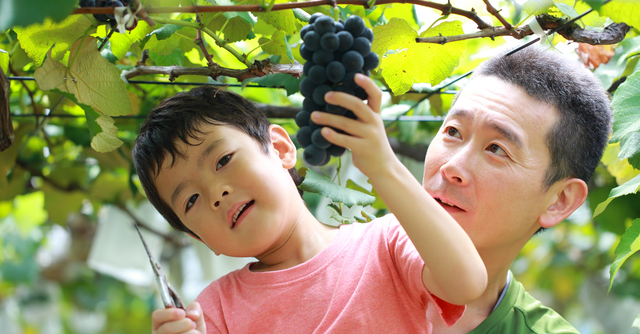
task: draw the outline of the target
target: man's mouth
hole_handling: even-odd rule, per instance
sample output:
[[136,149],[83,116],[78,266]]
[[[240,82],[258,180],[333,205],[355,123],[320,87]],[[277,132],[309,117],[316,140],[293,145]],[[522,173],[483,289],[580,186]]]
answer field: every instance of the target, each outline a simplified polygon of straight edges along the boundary
[[236,223],[243,213],[248,209],[254,204],[255,200],[251,200],[251,201],[244,204],[238,208],[232,219],[232,228],[234,228],[236,224]]
[[446,201],[436,197],[437,198],[433,198],[444,207],[457,208],[455,209],[463,210],[461,209],[452,203]]

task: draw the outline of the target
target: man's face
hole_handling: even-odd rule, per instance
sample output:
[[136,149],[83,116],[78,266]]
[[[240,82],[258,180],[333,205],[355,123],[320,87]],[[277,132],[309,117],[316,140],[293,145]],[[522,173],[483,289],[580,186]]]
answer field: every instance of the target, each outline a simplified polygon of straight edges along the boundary
[[466,86],[449,112],[439,132],[430,145],[426,156],[423,186],[450,213],[469,235],[478,249],[501,249],[505,247],[521,247],[540,226],[537,220],[547,207],[553,195],[544,190],[543,182],[546,171],[550,163],[550,153],[545,141],[545,136],[558,117],[555,108],[531,97],[521,88],[494,77],[476,77]]
[[259,256],[279,244],[293,225],[289,223],[295,220],[297,206],[291,204],[299,195],[287,170],[272,145],[269,153],[264,153],[258,143],[246,134],[232,127],[203,124],[200,129],[206,134],[202,144],[193,146],[179,143],[178,147],[186,155],[185,159],[178,158],[171,168],[167,168],[171,162],[170,157],[164,164],[155,182],[160,196],[174,211],[183,223],[200,238],[210,248],[225,255],[241,257]]

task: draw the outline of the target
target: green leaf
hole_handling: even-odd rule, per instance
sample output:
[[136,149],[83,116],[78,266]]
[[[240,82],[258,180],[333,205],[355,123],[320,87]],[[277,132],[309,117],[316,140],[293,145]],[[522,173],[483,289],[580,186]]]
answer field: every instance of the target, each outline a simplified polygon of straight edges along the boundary
[[579,15],[575,9],[570,5],[563,3],[559,2],[555,2],[555,5],[562,13],[571,18],[577,17]]
[[619,269],[628,258],[640,249],[640,219],[636,219],[632,224],[625,232],[622,236],[619,243],[614,252],[617,255],[610,267],[610,280],[608,289],[608,293],[610,291],[616,274]]
[[[375,197],[375,202],[371,204],[372,207],[378,210],[387,209],[386,205],[373,187],[371,191],[369,191],[363,187],[362,187],[354,182],[353,180],[349,179],[346,184],[347,188],[362,192],[364,193]],[[371,184],[369,180],[367,181],[370,185]]]
[[133,107],[124,83],[120,77],[120,72],[116,67],[101,56],[97,49],[95,37],[85,37],[84,42],[81,38],[72,47],[69,60],[71,66],[68,68],[51,58],[47,58],[42,67],[35,71],[34,77],[41,89],[46,91],[56,89],[61,92],[71,93],[75,97],[78,103],[90,106],[99,113],[109,116],[125,115],[132,113]]
[[116,32],[112,35],[110,39],[111,45],[111,50],[118,59],[122,59],[133,43],[135,43],[139,41],[152,32],[153,28],[149,26],[147,22],[143,20],[139,20],[138,24],[135,29],[129,32],[123,34]]
[[608,144],[604,151],[601,161],[606,167],[608,172],[614,177],[616,178],[616,182],[619,186],[632,179],[636,176],[640,174],[640,170],[636,169],[629,163],[627,159],[620,160],[618,156],[620,153],[620,143],[611,143],[613,144]]
[[228,21],[222,32],[223,32],[225,40],[230,43],[239,41],[246,40],[248,35],[251,31],[252,25],[248,23],[240,17],[234,17]]
[[[613,111],[613,134],[610,141],[612,143],[620,141],[627,136],[640,132],[640,72],[636,72],[629,77],[616,91],[611,104]],[[622,159],[636,155],[640,153],[640,146],[632,146],[637,141],[632,138],[621,143],[621,152],[619,157]]]
[[[57,0],[53,1],[49,0],[0,0],[0,32],[15,26],[21,26],[25,27],[32,24],[43,22],[47,17],[56,22],[60,21],[69,15],[78,4],[78,0]],[[83,15],[74,15],[78,17]]]
[[173,66],[171,65],[183,66],[184,60],[184,54],[181,49],[175,49],[172,54],[166,55],[160,55],[154,52],[149,51],[149,57],[154,61],[157,66]]
[[49,50],[53,59],[60,60],[70,48],[79,38],[83,37],[87,30],[93,23],[90,19],[83,15],[73,15],[58,24],[48,19],[42,24],[35,24],[25,28],[15,27],[14,30],[17,34],[21,46],[29,56],[35,61],[36,65],[40,66]]
[[623,52],[619,57],[617,65],[620,66],[631,57],[640,55],[640,36],[631,38],[627,38],[620,42],[617,46],[622,48]]
[[348,207],[359,205],[366,206],[374,203],[375,197],[362,192],[350,189],[340,186],[333,182],[327,177],[319,174],[305,167],[299,169],[300,175],[305,178],[303,182],[299,187],[301,190],[310,192],[317,193],[332,200],[332,201],[342,203]]
[[48,212],[50,220],[62,226],[66,225],[67,219],[69,215],[75,212],[79,212],[83,205],[83,201],[87,196],[80,191],[74,191],[70,192],[57,190],[45,183],[42,188],[45,196],[44,209]]
[[298,92],[301,78],[297,78],[289,74],[281,73],[274,73],[261,77],[251,78],[243,80],[243,84],[247,83],[252,82],[265,86],[270,87],[284,87],[286,91],[288,96]]
[[37,191],[29,194],[16,196],[14,200],[14,209],[13,214],[16,221],[18,230],[22,236],[28,235],[34,228],[43,224],[48,219],[47,211],[44,210],[44,193],[41,191]]
[[8,72],[9,57],[8,53],[4,50],[0,49],[0,71],[1,71],[6,74]]
[[85,110],[85,113],[92,140],[91,141],[91,147],[98,152],[103,153],[113,151],[123,144],[123,142],[117,138],[117,128],[113,125],[114,121],[111,117],[104,115],[100,115],[92,110]]
[[640,189],[640,175],[637,176],[625,183],[617,187],[612,189],[609,195],[608,199],[598,205],[594,211],[593,217],[595,217],[604,211],[610,202],[614,199],[621,196],[630,194],[638,192]]
[[[292,10],[282,10],[278,11],[272,11],[267,13],[257,12],[252,13],[260,20],[264,20],[268,24],[279,30],[280,30],[289,35],[297,33],[296,22],[300,22],[296,18]],[[276,0],[275,3],[286,3],[291,2],[288,0]],[[260,4],[262,0],[254,0],[249,3],[256,4]]]
[[617,1],[612,1],[601,7],[599,11],[600,15],[608,16],[612,20],[618,23],[624,22],[630,26],[636,27],[640,27],[640,15],[637,14],[640,13],[640,2],[636,0],[615,0]]
[[582,0],[586,3],[592,8],[595,10],[599,11],[605,0]]
[[293,60],[293,55],[290,46],[286,40],[286,37],[282,31],[276,31],[270,39],[263,37],[259,39],[259,43],[262,47],[263,51],[272,55],[279,55],[283,57],[287,57],[288,59]]
[[[379,67],[385,80],[395,95],[401,95],[411,89],[413,83],[426,82],[434,86],[449,76],[458,64],[466,49],[466,41],[460,41],[442,45],[426,43],[416,43],[415,39],[419,34],[403,19],[393,18],[390,22],[384,25],[374,27],[375,38],[371,49],[378,54],[381,60]],[[457,35],[463,33],[460,22],[454,21],[452,22],[444,22],[422,33],[420,37]]]
[[341,224],[350,224],[355,222],[356,220],[353,218],[346,217],[341,214],[340,211],[339,207],[335,204],[332,203],[326,206],[331,210],[331,214],[330,218],[335,220],[339,222]]

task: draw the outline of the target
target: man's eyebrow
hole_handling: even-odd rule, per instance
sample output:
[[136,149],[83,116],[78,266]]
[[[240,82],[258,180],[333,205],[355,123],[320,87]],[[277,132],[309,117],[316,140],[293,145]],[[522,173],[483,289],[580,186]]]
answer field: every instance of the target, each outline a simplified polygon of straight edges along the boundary
[[[487,128],[497,132],[504,137],[509,141],[513,143],[520,148],[522,148],[522,141],[519,136],[510,129],[494,121],[490,120],[483,124],[483,128]],[[464,109],[452,109],[447,116],[450,117],[457,117],[466,119],[470,121],[474,120],[474,115],[471,111]]]
[[[218,139],[207,146],[207,148],[202,152],[198,158],[197,164],[198,168],[203,166],[206,159],[214,150],[218,146],[225,140],[223,139]],[[174,190],[171,196],[170,200],[171,205],[174,206],[174,202],[186,186],[186,182],[181,182]]]

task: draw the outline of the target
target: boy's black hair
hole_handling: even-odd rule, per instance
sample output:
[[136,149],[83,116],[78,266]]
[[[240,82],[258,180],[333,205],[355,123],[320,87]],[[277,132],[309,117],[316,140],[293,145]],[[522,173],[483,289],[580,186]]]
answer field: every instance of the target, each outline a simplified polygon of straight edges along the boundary
[[[135,167],[143,188],[150,202],[175,229],[199,237],[185,226],[167,203],[161,199],[154,182],[167,158],[172,159],[166,167],[171,168],[178,158],[185,158],[184,153],[179,150],[177,144],[181,142],[190,145],[199,145],[204,141],[203,136],[207,134],[198,129],[201,124],[224,125],[233,127],[247,134],[257,142],[265,154],[269,152],[270,137],[268,131],[270,123],[264,114],[252,103],[236,93],[210,86],[200,86],[189,91],[181,92],[163,101],[151,111],[143,123],[133,149],[132,155]],[[301,185],[302,179],[295,168],[290,168],[289,172],[296,186]]]

